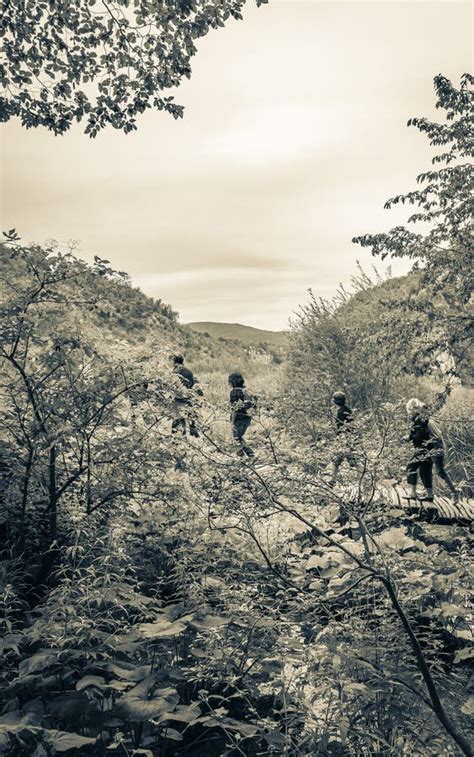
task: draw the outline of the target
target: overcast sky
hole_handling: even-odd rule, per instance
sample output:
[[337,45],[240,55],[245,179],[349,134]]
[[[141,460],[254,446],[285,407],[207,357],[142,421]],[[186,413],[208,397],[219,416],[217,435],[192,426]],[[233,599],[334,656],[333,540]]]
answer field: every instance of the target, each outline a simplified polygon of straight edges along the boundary
[[79,240],[82,258],[91,259],[95,253],[110,260],[115,267],[126,270],[145,292],[172,304],[184,322],[198,320],[238,322],[270,329],[285,328],[292,312],[305,300],[309,286],[319,295],[332,295],[340,281],[347,282],[359,258],[366,267],[373,262],[369,255],[350,243],[353,235],[387,228],[405,219],[403,212],[382,210],[387,197],[412,188],[415,175],[428,167],[432,151],[421,134],[405,125],[411,115],[435,115],[432,79],[439,72],[458,82],[461,74],[472,69],[471,6],[469,2],[388,2],[271,0],[259,9],[249,0],[243,22],[234,22],[200,40],[191,79],[177,91],[177,101],[186,106],[184,120],[176,122],[168,114],[149,112],[139,117],[138,132],[127,136],[109,129],[92,141],[77,128],[60,138],[38,129],[26,131],[13,122],[3,126],[2,228],[15,227],[25,240]]

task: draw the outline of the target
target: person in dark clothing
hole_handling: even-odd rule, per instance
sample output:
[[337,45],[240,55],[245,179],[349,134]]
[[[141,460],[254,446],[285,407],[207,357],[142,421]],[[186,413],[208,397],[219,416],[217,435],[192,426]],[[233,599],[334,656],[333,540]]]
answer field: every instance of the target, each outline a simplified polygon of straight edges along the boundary
[[417,499],[416,484],[419,475],[426,492],[425,496],[419,499],[429,502],[433,502],[433,463],[440,478],[444,480],[453,495],[457,497],[457,491],[451,479],[444,466],[444,445],[441,431],[434,421],[430,419],[427,406],[417,398],[412,398],[407,402],[406,409],[411,422],[410,432],[407,440],[413,443],[414,451],[407,467],[407,482],[410,487],[410,492],[406,499]]
[[339,434],[342,430],[346,428],[346,424],[353,420],[353,416],[351,408],[347,405],[346,396],[342,391],[336,391],[333,396],[333,401],[337,408],[335,423],[336,421],[336,433]]
[[231,407],[231,420],[233,437],[239,445],[238,455],[250,457],[254,457],[254,451],[244,441],[244,436],[251,423],[251,416],[249,411],[255,406],[255,400],[248,395],[245,388],[245,382],[242,374],[235,372],[228,376],[228,382],[231,388],[229,400]]
[[[181,355],[175,355],[171,358],[174,368],[174,372],[179,378],[181,384],[185,388],[186,392],[176,394],[174,398],[174,416],[171,429],[173,434],[179,432],[186,436],[187,430],[187,423],[189,423],[189,432],[191,436],[198,437],[199,433],[197,429],[195,420],[191,414],[192,406],[192,400],[189,393],[196,385],[198,381],[194,376],[191,370],[184,366],[184,357]],[[197,389],[197,392],[202,395],[202,390]]]
[[351,448],[353,440],[353,438],[348,436],[351,432],[350,424],[353,420],[353,413],[347,402],[345,393],[341,391],[336,391],[333,396],[333,402],[337,409],[335,418],[336,434],[338,436],[347,435],[346,438],[347,449],[336,454],[333,460],[333,465],[332,474],[330,482],[331,486],[335,484],[339,468],[343,461],[346,460],[352,468],[356,465],[356,458]]

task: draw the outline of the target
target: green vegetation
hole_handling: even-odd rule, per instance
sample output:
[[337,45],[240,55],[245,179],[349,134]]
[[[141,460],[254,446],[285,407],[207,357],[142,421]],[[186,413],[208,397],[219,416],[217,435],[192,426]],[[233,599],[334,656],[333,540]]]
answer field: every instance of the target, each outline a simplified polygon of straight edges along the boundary
[[[295,323],[285,361],[275,362],[269,349],[198,333],[179,324],[172,309],[132,288],[126,275],[99,258],[89,266],[68,250],[24,245],[12,229],[1,248],[1,453],[0,560],[1,604],[0,752],[8,757],[117,754],[137,757],[223,755],[368,755],[472,755],[472,616],[468,529],[461,519],[432,522],[392,501],[388,491],[403,478],[408,452],[400,440],[407,430],[403,402],[414,393],[432,404],[447,438],[448,463],[458,482],[467,477],[467,449],[472,441],[467,406],[471,392],[458,365],[466,336],[450,286],[464,287],[464,255],[457,244],[450,248],[450,278],[436,285],[431,312],[414,307],[421,282],[427,291],[436,279],[426,264],[404,279],[371,281],[359,271],[351,292],[342,292],[331,302],[310,299]],[[238,456],[229,434],[226,375],[241,367],[259,401],[249,434],[258,456],[255,465]],[[190,396],[201,434],[198,438],[170,435],[177,384],[169,362],[170,352],[183,351],[201,381],[204,397]],[[341,465],[339,484],[329,485],[330,463],[348,444],[335,433],[329,398],[335,388],[344,388],[356,408],[353,430],[355,465]],[[424,339],[431,347],[426,360],[418,360]],[[441,355],[434,343],[445,333]],[[453,340],[445,324],[456,323]]]

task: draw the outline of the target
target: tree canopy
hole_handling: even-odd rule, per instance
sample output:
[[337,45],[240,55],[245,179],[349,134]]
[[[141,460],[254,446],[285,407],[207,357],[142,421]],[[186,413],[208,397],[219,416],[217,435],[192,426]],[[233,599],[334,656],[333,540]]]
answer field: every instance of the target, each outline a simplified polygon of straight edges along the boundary
[[[3,6],[0,34],[3,41],[4,58],[0,68],[0,80],[5,92],[0,98],[0,121],[5,122],[16,116],[26,128],[42,126],[59,135],[67,131],[75,121],[85,121],[85,132],[94,138],[108,124],[126,133],[136,129],[137,116],[150,108],[167,111],[175,118],[183,116],[183,107],[164,93],[191,76],[191,58],[196,52],[195,40],[220,27],[230,18],[241,19],[246,0],[83,0],[73,3],[62,0],[16,1],[6,0]],[[269,0],[256,0],[257,7]]]

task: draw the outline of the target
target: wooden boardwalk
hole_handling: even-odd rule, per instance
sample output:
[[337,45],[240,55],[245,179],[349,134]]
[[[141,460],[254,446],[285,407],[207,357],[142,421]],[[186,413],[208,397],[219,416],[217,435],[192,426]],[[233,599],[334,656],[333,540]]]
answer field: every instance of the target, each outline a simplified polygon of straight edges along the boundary
[[399,485],[391,485],[381,486],[377,488],[377,496],[382,502],[386,502],[388,506],[406,510],[408,514],[422,513],[429,514],[442,520],[463,521],[474,522],[474,499],[462,497],[456,501],[449,497],[439,495],[435,495],[433,502],[429,502],[418,499],[406,499],[408,492],[400,483]]

